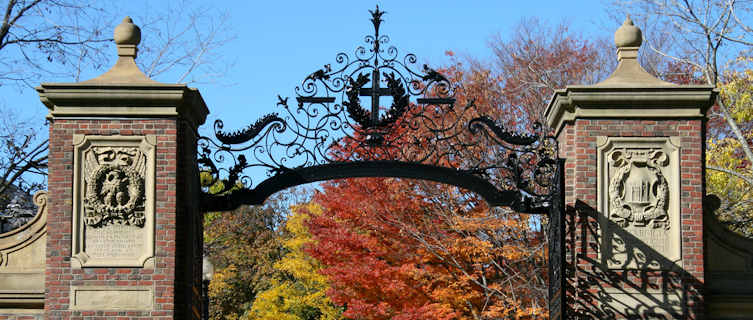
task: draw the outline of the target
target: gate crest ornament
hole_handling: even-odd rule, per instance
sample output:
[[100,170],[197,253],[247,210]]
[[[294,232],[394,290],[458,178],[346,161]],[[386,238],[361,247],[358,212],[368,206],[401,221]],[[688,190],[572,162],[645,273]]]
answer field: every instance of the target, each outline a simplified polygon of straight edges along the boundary
[[91,135],[73,134],[73,202],[71,264],[74,268],[101,267],[130,267],[153,268],[155,226],[155,196],[157,137],[153,135]]
[[632,269],[671,270],[682,265],[680,226],[680,162],[681,138],[676,136],[668,137],[615,137],[597,136],[597,179],[599,222],[597,230],[599,242],[599,259],[610,269]]
[[93,227],[99,227],[111,224],[126,224],[143,227],[145,220],[144,210],[145,192],[146,156],[136,147],[94,147],[86,153],[84,166],[86,186],[84,197],[84,224]]
[[[364,37],[365,44],[356,48],[353,55],[338,53],[333,62],[309,74],[295,90],[295,101],[289,104],[289,98],[278,95],[277,105],[282,112],[267,114],[248,127],[237,131],[226,131],[221,119],[214,122],[214,138],[200,137],[198,162],[201,171],[211,176],[212,193],[206,187],[202,200],[202,211],[226,211],[243,204],[260,204],[273,193],[292,186],[331,179],[361,177],[396,177],[429,180],[455,185],[479,194],[492,206],[508,206],[520,212],[546,213],[551,200],[552,182],[556,168],[556,142],[541,125],[533,123],[516,122],[516,128],[531,127],[531,134],[521,134],[507,129],[475,105],[472,99],[466,99],[462,106],[457,105],[456,93],[463,88],[427,65],[419,65],[414,54],[400,55],[397,47],[389,46],[389,37],[380,33],[384,12],[378,8],[370,11],[373,34]],[[267,179],[257,183],[250,178],[266,175]],[[368,104],[362,98],[371,98]]]
[[659,228],[670,229],[666,207],[669,194],[669,186],[660,169],[668,164],[668,157],[662,150],[614,150],[610,156],[613,164],[617,169],[609,183],[609,195],[611,209],[608,214],[612,220],[624,227],[629,226]]

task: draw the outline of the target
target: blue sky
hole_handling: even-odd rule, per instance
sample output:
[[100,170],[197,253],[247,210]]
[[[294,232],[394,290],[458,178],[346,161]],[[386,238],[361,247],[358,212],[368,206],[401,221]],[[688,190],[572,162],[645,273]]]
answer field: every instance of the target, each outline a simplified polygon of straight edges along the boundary
[[[237,36],[219,52],[228,61],[234,62],[232,69],[215,83],[196,84],[212,112],[203,132],[207,132],[215,118],[225,119],[227,127],[239,127],[255,121],[258,116],[275,110],[276,95],[292,96],[294,87],[309,74],[325,64],[333,62],[336,54],[342,51],[351,55],[356,47],[363,44],[363,37],[372,33],[368,10],[378,4],[385,12],[382,33],[391,36],[391,44],[397,47],[402,55],[410,52],[417,55],[419,62],[437,66],[447,63],[445,50],[482,59],[490,59],[491,51],[486,44],[495,33],[507,38],[515,24],[525,17],[537,17],[552,24],[568,20],[573,30],[597,37],[611,36],[619,24],[607,18],[606,5],[597,0],[553,1],[406,1],[390,0],[372,1],[215,1],[194,0],[195,4],[210,6],[220,2],[223,6],[215,9],[228,11],[229,32]],[[24,118],[43,119],[46,111],[33,90],[27,89],[20,92],[16,86],[0,86],[0,102]],[[140,11],[153,6],[167,6],[169,1],[145,1],[122,4],[123,15],[138,16]],[[169,82],[172,76],[168,74],[159,80]]]
[[[368,10],[373,10],[377,3],[384,12],[381,34],[390,35],[390,45],[398,47],[400,58],[410,52],[417,56],[419,65],[425,63],[436,68],[449,63],[445,51],[451,50],[461,57],[465,55],[489,62],[493,53],[487,44],[493,36],[510,37],[515,25],[525,18],[535,17],[551,25],[568,22],[572,30],[588,37],[611,37],[621,21],[611,21],[607,12],[607,0],[532,1],[485,0],[481,1],[413,0],[347,1],[215,0],[134,0],[126,2],[103,2],[118,16],[131,15],[138,26],[137,17],[158,12],[165,12],[164,8],[180,5],[180,1],[187,1],[192,5],[227,13],[228,33],[236,37],[217,53],[225,61],[232,62],[232,68],[220,78],[210,83],[190,84],[199,89],[210,110],[210,115],[200,132],[211,136],[213,120],[222,119],[225,123],[225,129],[233,130],[247,126],[265,114],[280,110],[276,107],[277,95],[290,97],[295,95],[294,88],[308,75],[334,60],[337,53],[344,52],[352,57],[354,49],[364,44],[363,38],[373,32]],[[0,106],[4,111],[14,113],[18,120],[31,120],[39,129],[43,124],[47,111],[33,89],[10,85],[0,86]],[[180,75],[167,73],[156,80],[173,83]],[[109,68],[98,71],[85,72],[84,80],[95,77]],[[43,79],[42,82],[72,82],[73,79]],[[116,57],[113,42],[111,60],[113,64]],[[38,138],[47,139],[44,128]]]
[[237,39],[227,48],[228,56],[236,60],[234,71],[224,80],[233,86],[198,86],[211,110],[210,120],[217,118],[224,119],[229,127],[245,126],[263,113],[274,111],[277,93],[283,96],[292,96],[294,87],[308,75],[325,64],[333,62],[336,54],[342,51],[351,55],[356,47],[363,44],[363,36],[373,33],[367,10],[373,9],[377,2],[385,12],[381,32],[390,36],[392,45],[397,46],[402,55],[410,52],[416,54],[420,62],[438,66],[447,63],[446,50],[484,59],[492,57],[487,44],[490,38],[496,34],[506,37],[515,25],[525,17],[536,17],[554,24],[569,20],[574,30],[601,37],[611,35],[618,25],[615,21],[603,32],[604,26],[610,24],[602,1],[592,0],[560,1],[352,1],[241,1],[234,4],[230,23],[237,31]]
[[[277,96],[294,96],[294,88],[308,75],[334,60],[337,53],[344,52],[351,56],[357,47],[364,44],[363,39],[373,31],[368,10],[373,10],[376,4],[385,12],[380,33],[390,35],[390,45],[398,47],[400,57],[412,52],[417,56],[419,64],[428,64],[436,68],[447,64],[446,50],[451,50],[461,57],[465,55],[489,62],[493,53],[487,44],[493,36],[510,37],[515,25],[525,18],[535,17],[551,25],[568,22],[572,30],[595,38],[612,36],[621,21],[610,20],[604,0],[543,1],[491,1],[401,0],[361,1],[299,1],[189,0],[192,4],[220,11],[227,11],[228,32],[236,37],[217,53],[226,61],[233,63],[233,67],[220,78],[211,83],[191,84],[199,89],[210,110],[210,115],[200,132],[210,136],[214,119],[222,119],[229,130],[247,126],[264,114],[277,111]],[[29,119],[41,126],[48,111],[40,102],[36,92],[30,88],[22,89],[12,86],[0,86],[0,105],[23,121]],[[119,14],[133,16],[135,24],[139,24],[137,17],[156,6],[175,6],[178,0],[138,0],[117,3],[118,9],[112,9]],[[176,81],[180,75],[167,73],[157,80],[168,82]],[[104,72],[107,68],[101,71],[91,72],[84,80]],[[114,44],[112,44],[112,64],[116,58]],[[69,82],[73,79],[50,79],[54,81]],[[40,138],[47,138],[43,131]]]

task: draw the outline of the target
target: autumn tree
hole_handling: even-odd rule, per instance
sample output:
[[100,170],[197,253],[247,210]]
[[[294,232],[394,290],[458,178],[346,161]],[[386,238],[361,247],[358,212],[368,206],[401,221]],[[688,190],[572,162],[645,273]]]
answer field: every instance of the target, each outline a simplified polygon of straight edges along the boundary
[[303,188],[294,188],[276,194],[263,206],[244,206],[229,212],[215,212],[205,214],[204,225],[204,253],[215,264],[215,272],[209,288],[210,304],[210,318],[215,319],[242,319],[251,315],[250,310],[258,294],[270,288],[280,279],[284,278],[285,274],[275,266],[287,252],[282,243],[286,235],[284,227],[286,221],[291,214],[290,209],[292,204],[307,202],[310,192]]
[[259,292],[268,289],[278,272],[272,266],[285,254],[279,239],[279,215],[269,208],[255,207],[242,207],[231,212],[213,213],[205,215],[205,255],[211,259],[216,269],[210,285],[210,315],[212,319],[238,319],[251,307],[251,303]]
[[[400,179],[374,178],[345,180],[328,183],[314,200],[324,207],[323,214],[310,220],[309,227],[316,241],[309,253],[326,265],[321,272],[329,277],[332,287],[329,294],[333,302],[347,306],[344,316],[359,319],[493,319],[509,316],[522,318],[545,314],[539,289],[546,286],[539,274],[544,274],[545,261],[538,231],[531,230],[527,219],[504,211],[490,211],[480,199],[461,195],[455,188],[436,184],[424,185],[420,182]],[[419,190],[435,190],[434,198]]]
[[[0,29],[0,86],[9,94],[13,94],[13,84],[17,90],[28,90],[42,81],[80,81],[84,77],[92,77],[113,63],[112,33],[114,26],[122,20],[124,15],[119,3],[99,0],[9,0],[4,7]],[[187,0],[180,0],[155,4],[141,16],[137,15],[133,17],[142,30],[142,41],[137,62],[148,76],[175,82],[193,82],[218,78],[228,64],[219,55],[219,49],[234,37],[226,29],[224,13],[197,5]],[[21,106],[11,106],[0,100],[0,137],[4,138],[0,152],[0,208],[4,209],[11,196],[7,191],[11,189],[26,193],[31,193],[44,187],[47,161],[47,139],[39,134],[44,131],[44,120],[31,120],[18,116]]]
[[322,267],[320,262],[307,254],[305,250],[312,244],[313,240],[304,222],[310,218],[320,216],[322,212],[321,208],[313,203],[309,203],[295,206],[290,217],[285,224],[287,234],[283,244],[286,253],[279,261],[274,264],[274,268],[281,272],[281,278],[274,280],[271,288],[258,294],[255,299],[247,319],[272,320],[334,320],[341,319],[342,309],[332,303],[326,293],[330,287],[328,278],[320,272]]
[[[543,122],[544,111],[554,91],[571,84],[586,84],[595,83],[607,77],[616,64],[607,40],[598,38],[589,39],[570,30],[569,24],[563,23],[553,26],[542,23],[538,18],[528,18],[520,21],[510,34],[494,36],[489,43],[495,58],[484,68],[483,63],[471,62],[471,68],[474,72],[468,73],[469,76],[488,75],[488,79],[495,81],[501,91],[496,100],[489,101],[503,107],[497,107],[498,112],[502,111],[506,114],[513,112],[515,117],[521,118],[526,117],[536,121]],[[487,92],[494,90],[495,83],[488,83],[483,90]]]
[[[725,222],[731,229],[749,237],[753,236],[753,184],[749,178],[753,177],[753,167],[750,160],[743,155],[743,142],[735,136],[728,134],[719,134],[711,137],[708,141],[707,165],[713,169],[706,172],[707,192],[718,196],[723,200],[718,213],[721,221]],[[744,142],[753,143],[753,70],[748,69],[743,71],[729,71],[725,78],[725,82],[721,87],[721,97],[728,105],[728,112],[743,134]]]
[[[541,226],[543,220],[503,208],[490,208],[476,195],[447,185],[402,179],[374,178],[326,182],[314,201],[323,207],[322,215],[310,219],[308,225],[315,241],[309,252],[324,265],[322,272],[329,277],[332,287],[328,294],[335,303],[347,306],[343,316],[360,319],[465,319],[546,318],[546,243]],[[591,64],[600,54],[596,43],[582,40],[564,27],[558,29],[560,36],[549,42],[537,32],[550,34],[548,27],[524,21],[518,30],[527,30],[527,34],[517,34],[507,41],[497,38],[494,44],[499,58],[492,63],[456,60],[442,71],[452,79],[463,83],[458,93],[456,105],[463,106],[474,101],[479,113],[490,115],[509,130],[526,132],[538,120],[553,90],[573,82],[596,81],[607,74]],[[489,157],[501,159],[515,152],[487,144],[468,157]],[[431,146],[407,147],[401,152],[420,153]],[[399,122],[395,125],[396,135],[416,136],[417,132],[403,133]],[[342,155],[347,159],[348,139],[343,139]],[[460,156],[444,164],[467,161]],[[491,173],[491,180],[502,178]]]

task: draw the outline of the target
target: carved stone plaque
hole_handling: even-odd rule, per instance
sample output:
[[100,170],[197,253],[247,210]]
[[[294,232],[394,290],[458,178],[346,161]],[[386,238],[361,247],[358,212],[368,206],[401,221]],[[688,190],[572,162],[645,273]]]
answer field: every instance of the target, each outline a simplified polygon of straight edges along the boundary
[[76,267],[143,267],[152,259],[154,250],[154,168],[156,140],[154,136],[92,136],[74,135],[74,186],[73,255],[72,264]]
[[70,292],[70,309],[75,310],[111,310],[115,311],[138,310],[153,310],[154,290],[152,287],[142,286],[119,287],[97,286],[72,286]]
[[680,201],[679,148],[679,138],[673,137],[598,137],[598,195],[600,254],[601,261],[610,269],[637,269],[670,270],[681,266],[680,227],[679,205]]

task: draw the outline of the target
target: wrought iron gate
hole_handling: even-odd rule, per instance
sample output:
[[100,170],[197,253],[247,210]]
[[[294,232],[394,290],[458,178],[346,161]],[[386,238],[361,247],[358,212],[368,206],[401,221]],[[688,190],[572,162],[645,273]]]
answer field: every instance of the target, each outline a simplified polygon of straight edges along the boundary
[[[455,96],[462,88],[440,72],[425,65],[419,67],[415,54],[400,55],[396,46],[386,47],[390,37],[380,34],[383,10],[370,10],[374,33],[365,37],[365,44],[356,48],[353,56],[339,52],[333,62],[308,75],[295,90],[295,100],[279,96],[277,105],[282,111],[264,116],[246,128],[232,132],[226,131],[221,119],[214,122],[214,138],[200,137],[199,170],[211,174],[213,191],[204,190],[201,201],[203,212],[231,210],[241,205],[259,205],[273,193],[296,185],[332,179],[360,177],[397,177],[429,180],[457,186],[479,194],[492,206],[506,206],[523,213],[548,214],[553,209],[550,245],[550,257],[551,263],[550,280],[561,279],[561,234],[560,174],[561,164],[557,159],[557,143],[541,125],[531,124],[532,133],[521,134],[503,127],[468,98],[460,106]],[[264,171],[266,179],[256,182],[254,172]],[[392,100],[388,108],[380,108],[380,99]],[[370,103],[367,110],[361,106],[364,96]],[[553,284],[550,289],[557,290],[562,287]]]

